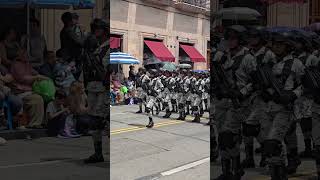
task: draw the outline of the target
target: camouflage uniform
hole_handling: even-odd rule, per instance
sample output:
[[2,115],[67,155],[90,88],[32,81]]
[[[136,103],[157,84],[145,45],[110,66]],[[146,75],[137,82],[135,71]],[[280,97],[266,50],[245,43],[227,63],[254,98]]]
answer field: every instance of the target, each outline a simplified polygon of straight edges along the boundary
[[[233,175],[239,177],[243,172],[240,166],[240,155],[241,133],[241,125],[248,115],[249,111],[250,100],[246,98],[240,102],[240,107],[235,107],[232,102],[230,98],[226,97],[221,98],[217,97],[214,102],[214,106],[215,110],[214,121],[216,128],[218,132],[218,140],[220,153],[222,161],[227,161],[224,163],[229,164],[231,161],[233,165],[232,170]],[[247,52],[247,48],[242,47],[241,50],[232,57],[227,53],[227,60],[223,63],[223,67],[226,71],[227,80],[233,84],[239,91],[244,97],[249,97],[253,89],[250,76],[251,72],[256,71],[256,64],[255,59],[252,55]],[[216,59],[217,61],[221,61],[223,59]],[[239,67],[234,67],[237,63]]]
[[[252,106],[250,114],[243,124],[243,131],[245,147],[246,155],[246,159],[243,165],[247,167],[254,166],[254,155],[253,151],[254,137],[257,138],[258,142],[263,146],[263,141],[266,140],[270,127],[272,123],[267,117],[267,104],[260,95],[261,92],[259,90],[253,94],[252,99]],[[261,47],[258,51],[253,53],[256,58],[258,64],[262,66],[271,63],[275,63],[275,55],[269,50],[265,47]],[[265,166],[265,157],[262,153],[262,158],[259,166]]]
[[[295,122],[293,119],[293,111],[292,107],[293,103],[284,105],[284,104],[280,102],[275,102],[282,98],[274,98],[268,102],[267,111],[267,117],[272,123],[267,139],[264,144],[264,150],[266,154],[268,163],[272,169],[272,172],[276,173],[275,172],[284,167],[286,158],[285,156],[284,143],[285,140],[294,139],[295,131],[290,131],[295,124]],[[274,65],[272,69],[272,74],[278,78],[282,78],[281,82],[284,86],[283,91],[290,93],[297,97],[300,97],[302,93],[301,78],[304,73],[304,67],[300,60],[296,59],[290,54],[289,54]],[[295,156],[296,152],[288,152],[288,154]],[[289,161],[291,160],[296,157],[288,157]],[[285,71],[289,72],[285,77],[284,75]],[[272,94],[273,89],[269,89],[270,94]],[[292,150],[289,146],[286,148]],[[291,145],[288,142],[287,145]],[[283,174],[279,175],[287,176]]]

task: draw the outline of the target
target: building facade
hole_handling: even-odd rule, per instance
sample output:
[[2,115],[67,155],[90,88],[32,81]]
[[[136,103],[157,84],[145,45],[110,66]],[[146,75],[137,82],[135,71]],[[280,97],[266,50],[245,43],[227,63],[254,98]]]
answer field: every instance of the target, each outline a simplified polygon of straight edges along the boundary
[[284,26],[299,27],[303,27],[307,26],[311,23],[320,21],[320,0],[305,0],[304,3],[285,3],[281,2],[270,4],[261,3],[261,1],[243,0],[214,0],[213,4],[216,10],[225,6],[243,6],[251,8],[256,9],[261,13],[264,19],[265,25],[270,27],[275,26]]
[[[208,54],[210,35],[210,0],[125,0],[110,0],[110,18],[111,36],[121,37],[121,51],[129,53],[140,60],[140,66],[144,65],[143,64],[145,45],[144,40],[160,40],[175,58],[175,63],[178,65],[180,56],[179,52],[181,49],[179,48],[181,43],[185,43],[193,45],[198,52],[205,58],[206,62],[194,63],[194,69],[207,69]],[[126,73],[128,67],[124,65],[124,72]]]

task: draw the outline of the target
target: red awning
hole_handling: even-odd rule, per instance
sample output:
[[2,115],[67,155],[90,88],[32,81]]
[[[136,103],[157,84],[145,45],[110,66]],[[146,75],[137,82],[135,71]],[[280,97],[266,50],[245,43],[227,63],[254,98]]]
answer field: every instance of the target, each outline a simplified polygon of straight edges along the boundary
[[119,37],[110,37],[110,49],[113,49],[120,48],[120,42],[121,42]]
[[205,59],[199,52],[196,48],[190,45],[181,45],[179,46],[183,49],[193,62],[205,62]]
[[174,62],[175,60],[175,58],[171,53],[165,46],[162,42],[153,41],[145,40],[146,45],[149,47],[152,52],[159,60],[164,61]]

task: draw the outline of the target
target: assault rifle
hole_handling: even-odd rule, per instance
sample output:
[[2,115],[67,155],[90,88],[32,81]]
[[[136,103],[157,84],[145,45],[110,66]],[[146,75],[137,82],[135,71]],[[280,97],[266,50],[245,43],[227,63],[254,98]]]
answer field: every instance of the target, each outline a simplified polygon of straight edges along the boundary
[[[215,85],[215,90],[213,90],[218,92],[216,93],[220,93],[224,94],[224,92],[230,93],[228,92],[230,91],[228,90],[233,89],[233,85],[227,80],[227,77],[223,65],[222,67],[222,63],[217,61],[213,61],[212,64],[210,71],[212,74],[213,81]],[[231,98],[233,105],[235,108],[239,108],[240,104],[239,99],[235,98]]]

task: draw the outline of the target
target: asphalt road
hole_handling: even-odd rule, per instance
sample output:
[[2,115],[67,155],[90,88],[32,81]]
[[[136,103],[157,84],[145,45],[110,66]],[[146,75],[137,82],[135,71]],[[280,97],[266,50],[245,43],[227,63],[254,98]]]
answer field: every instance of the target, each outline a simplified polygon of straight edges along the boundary
[[[80,137],[82,138],[72,139],[44,138],[29,140],[14,140],[10,141],[5,145],[0,147],[0,179],[3,180],[76,180],[107,180],[109,166],[107,162],[90,165],[86,165],[82,163],[82,160],[92,154],[93,152],[91,137]],[[107,144],[105,140],[103,144]]]
[[151,129],[146,129],[145,126],[148,122],[148,117],[144,114],[135,114],[139,107],[135,106],[117,106],[111,107],[111,161],[111,180],[154,180],[158,179],[163,180],[206,180],[210,179],[209,153],[210,136],[209,126],[204,126],[208,121],[208,113],[206,113],[202,119],[202,124],[195,123],[191,123],[192,117],[187,117],[187,121],[178,121],[173,119],[179,116],[173,113],[172,119],[163,119],[164,112],[161,112],[158,116],[154,118],[155,122],[155,127]]

